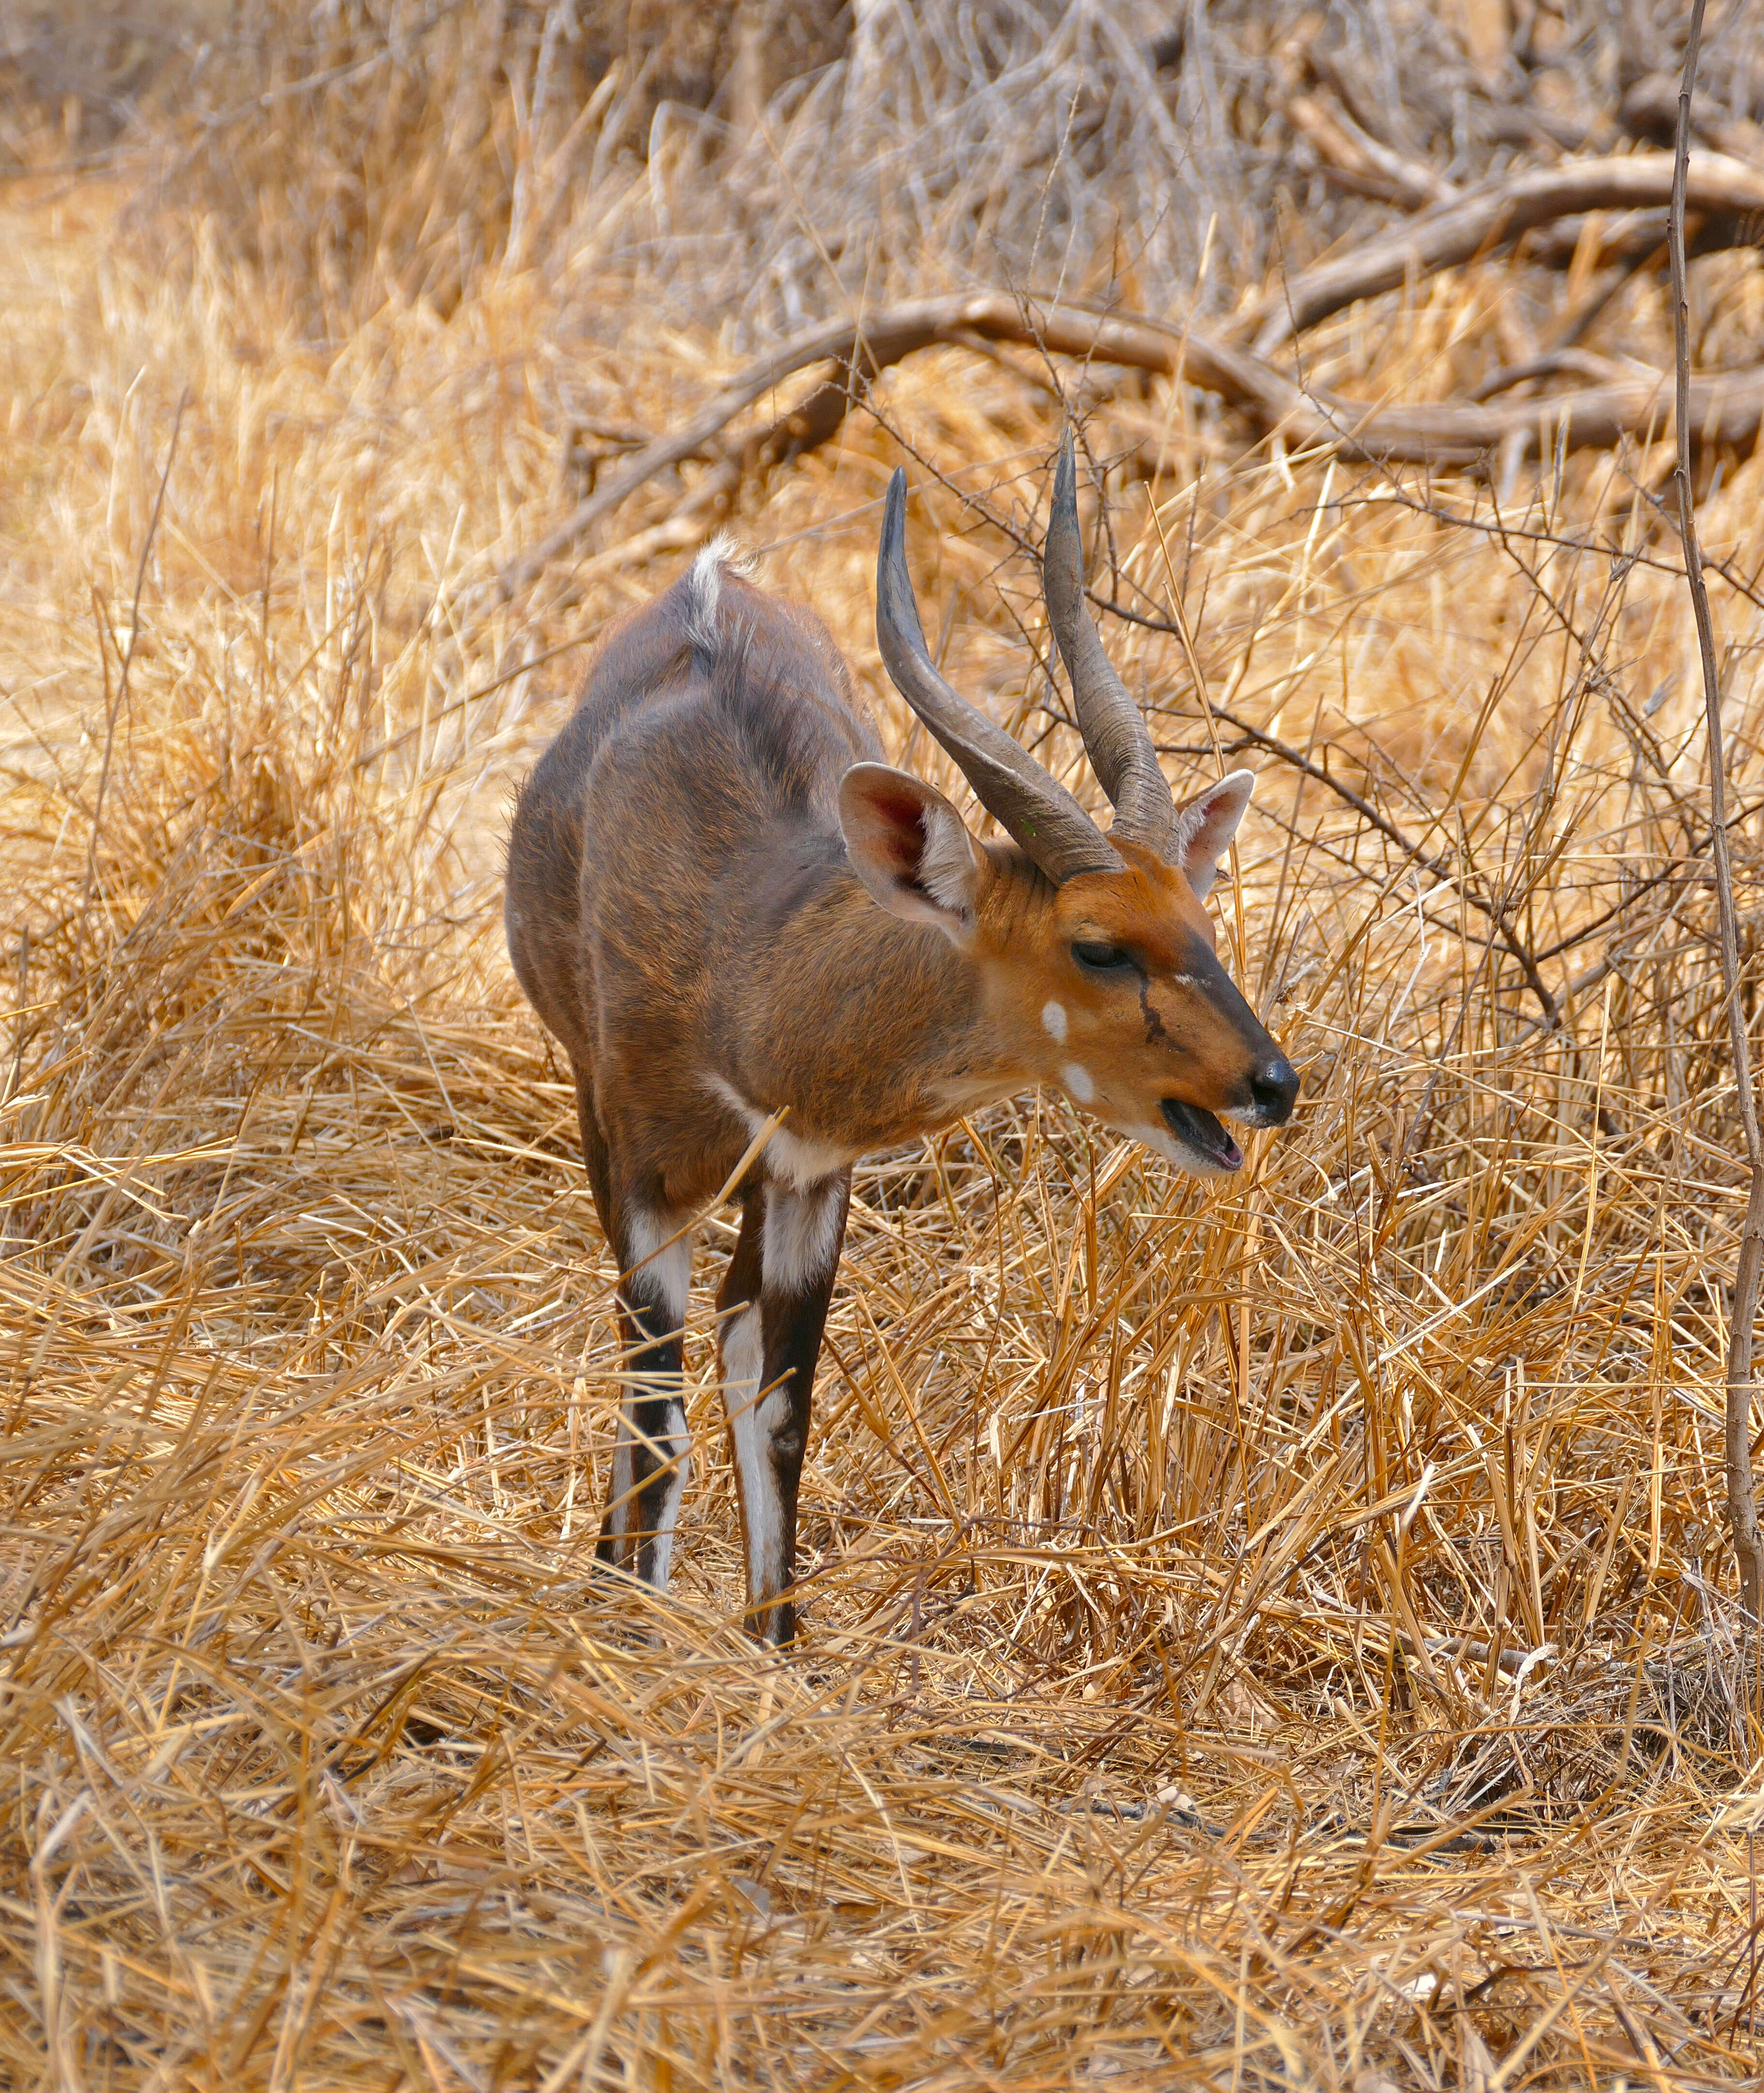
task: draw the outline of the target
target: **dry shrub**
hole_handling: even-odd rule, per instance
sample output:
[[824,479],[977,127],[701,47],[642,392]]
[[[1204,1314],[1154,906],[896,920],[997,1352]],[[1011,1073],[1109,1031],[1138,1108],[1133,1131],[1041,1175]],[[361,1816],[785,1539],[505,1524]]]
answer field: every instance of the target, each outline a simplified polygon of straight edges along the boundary
[[[579,324],[601,340],[635,312],[700,327],[713,318],[757,336],[891,287],[1029,281],[1089,290],[1112,281],[1130,305],[1234,297],[1272,261],[1302,262],[1353,214],[1312,171],[1297,178],[1279,99],[1294,85],[1297,42],[1318,24],[1295,0],[1172,12],[1151,0],[1103,8],[1034,0],[967,0],[926,9],[839,0],[712,0],[686,8],[654,0],[353,0],[124,11],[92,0],[75,9],[26,5],[0,54],[29,98],[7,143],[29,165],[75,138],[128,138],[156,202],[210,230],[329,340],[340,341],[389,297],[449,312],[488,265],[559,266]],[[1351,18],[1338,26],[1339,64],[1386,100],[1397,92],[1396,30],[1371,37]],[[1560,54],[1568,98],[1585,101],[1585,74],[1611,70],[1618,43],[1614,15]],[[1405,6],[1400,31],[1452,75],[1464,65],[1461,41],[1423,6]],[[1415,114],[1424,136],[1451,128],[1450,95]],[[1232,256],[1224,282],[1202,262]]]
[[[665,1601],[608,1591],[591,1566],[618,1393],[609,1271],[576,1155],[570,1093],[502,957],[496,904],[504,805],[608,617],[657,589],[644,563],[683,488],[660,483],[518,607],[480,584],[556,518],[566,444],[617,449],[700,397],[811,272],[783,250],[868,177],[856,145],[753,271],[743,193],[726,198],[727,270],[698,325],[666,332],[700,262],[648,161],[611,153],[522,252],[491,136],[520,130],[508,74],[460,86],[478,16],[458,10],[419,89],[353,74],[276,106],[246,210],[211,192],[211,223],[134,186],[140,162],[0,197],[13,401],[5,443],[0,676],[7,694],[1,2056],[15,2082],[115,2086],[1743,2082],[1754,2074],[1749,1872],[1762,1739],[1719,1521],[1720,1358],[1742,1198],[1719,1007],[1697,696],[1658,446],[1569,462],[1508,492],[1246,451],[1181,391],[953,348],[892,373],[836,444],[738,497],[768,581],[827,615],[903,760],[955,782],[886,689],[869,629],[875,525],[885,474],[904,454],[921,489],[912,556],[964,685],[1091,800],[1022,551],[1067,403],[1108,470],[1099,583],[1139,622],[1107,621],[1177,774],[1246,755],[1242,718],[1307,761],[1264,779],[1219,902],[1247,990],[1283,1034],[1307,1100],[1290,1132],[1204,1192],[1049,1102],[1025,1099],[860,1169],[804,1502],[810,1605],[804,1649],[773,1665],[742,1640],[739,1548],[706,1306],[688,1346],[696,1480]],[[1481,267],[1346,315],[1307,348],[1362,397],[1450,390],[1535,323],[1536,280]],[[1749,964],[1763,803],[1755,458],[1707,460]],[[1001,129],[942,162],[926,268],[982,272],[961,167],[985,195]],[[1738,340],[1756,314],[1756,257],[1699,265],[1715,326]],[[1608,340],[1659,353],[1658,293],[1639,279],[1610,308]],[[397,236],[425,184],[466,235]],[[1117,266],[1075,202],[1068,237],[1087,282]],[[1051,72],[1025,106],[1025,165],[1049,145]]]

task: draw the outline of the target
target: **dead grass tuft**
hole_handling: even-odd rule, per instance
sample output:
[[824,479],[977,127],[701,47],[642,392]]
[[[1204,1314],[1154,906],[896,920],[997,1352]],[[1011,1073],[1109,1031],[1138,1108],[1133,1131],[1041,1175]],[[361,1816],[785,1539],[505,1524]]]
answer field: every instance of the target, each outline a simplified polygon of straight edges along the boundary
[[[1109,638],[1177,772],[1237,757],[1263,770],[1219,912],[1249,990],[1305,1077],[1298,1126],[1204,1192],[1062,1108],[1026,1099],[860,1171],[804,1483],[805,1652],[774,1665],[738,1628],[736,1523],[704,1301],[692,1336],[685,1566],[665,1604],[609,1597],[589,1574],[618,1393],[609,1270],[576,1156],[571,1093],[507,973],[496,912],[506,795],[561,718],[584,649],[684,552],[670,533],[694,474],[657,482],[587,556],[505,606],[483,585],[613,457],[678,417],[790,318],[791,284],[826,287],[793,157],[852,96],[851,54],[763,103],[782,224],[770,279],[728,268],[695,325],[678,305],[702,262],[690,226],[670,233],[664,166],[557,110],[533,118],[545,24],[525,72],[481,75],[483,136],[459,143],[477,15],[456,10],[431,41],[264,106],[236,167],[250,210],[141,180],[197,149],[176,97],[124,158],[1,192],[11,402],[0,459],[6,1057],[0,1061],[7,1509],[0,1530],[0,1736],[7,1763],[0,2070],[20,2086],[1695,2085],[1753,2078],[1756,1645],[1742,1642],[1720,1517],[1724,1292],[1743,1199],[1709,872],[1690,613],[1659,444],[1528,470],[1497,508],[1487,488],[1246,450],[1184,390],[952,344],[892,370],[839,439],[732,496],[764,580],[817,605],[905,761],[953,783],[887,689],[874,655],[869,570],[886,474],[914,463],[928,613],[965,687],[1094,798],[1053,686],[1027,561],[1067,403],[1084,416],[1111,497],[1099,578],[1129,617]],[[1491,263],[1354,310],[1307,342],[1317,381],[1367,397],[1440,397],[1514,358],[1535,282]],[[1756,457],[1705,460],[1701,523],[1725,645],[1739,890],[1754,972],[1764,804]],[[889,210],[921,210],[928,269],[986,273],[965,230],[1003,134],[951,89],[974,151],[936,160],[943,201],[887,200],[870,288],[908,281]],[[1754,252],[1699,262],[1711,342],[1755,338],[1762,275]],[[1600,324],[1663,361],[1664,310],[1645,275]],[[1081,292],[1117,266],[1068,210]],[[847,209],[865,146],[827,167],[826,194]],[[756,189],[725,222],[732,255],[752,255]],[[327,165],[343,235],[301,203]],[[1232,298],[1267,287],[1216,237]]]

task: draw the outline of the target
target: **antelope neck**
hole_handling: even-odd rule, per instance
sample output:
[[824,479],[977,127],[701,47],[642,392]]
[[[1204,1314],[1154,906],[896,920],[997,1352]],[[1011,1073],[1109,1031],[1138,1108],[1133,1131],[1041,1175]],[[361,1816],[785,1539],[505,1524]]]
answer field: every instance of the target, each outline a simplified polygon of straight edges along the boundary
[[1038,1077],[977,949],[961,949],[935,926],[899,921],[878,906],[843,862],[830,865],[752,919],[739,974],[755,992],[729,1012],[735,1065],[723,1073],[737,1090],[769,1112],[787,1104],[792,1132],[855,1155],[939,1129],[963,1112],[1029,1086]]

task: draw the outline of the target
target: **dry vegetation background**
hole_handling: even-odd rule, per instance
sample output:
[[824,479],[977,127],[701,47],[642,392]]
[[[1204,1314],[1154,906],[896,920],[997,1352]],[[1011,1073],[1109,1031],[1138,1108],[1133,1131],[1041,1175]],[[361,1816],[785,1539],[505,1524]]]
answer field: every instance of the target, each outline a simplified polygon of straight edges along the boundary
[[[1460,472],[1357,461],[1248,424],[1214,394],[1100,362],[955,339],[883,373],[827,440],[769,467],[736,449],[683,460],[605,514],[510,596],[496,584],[574,506],[751,358],[808,324],[972,288],[1060,295],[1228,336],[1337,241],[1352,243],[1428,198],[1566,152],[1640,150],[1674,17],[1588,0],[1299,6],[744,0],[738,7],[521,4],[521,0],[7,10],[0,106],[0,687],[8,1037],[1,1061],[0,2078],[10,2085],[436,2087],[1679,2086],[1756,2080],[1756,1826],[1764,1746],[1720,1508],[1721,1357],[1742,1179],[1709,875],[1695,646],[1671,513],[1666,418],[1598,449],[1552,445],[1545,396],[1555,385],[1669,361],[1658,219],[1598,216],[1359,302],[1275,360],[1307,381],[1386,403],[1462,399],[1554,350],[1533,379],[1541,440]],[[689,1350],[696,1479],[674,1597],[609,1595],[591,1574],[617,1393],[611,1276],[577,1154],[572,1099],[502,950],[499,856],[509,787],[562,717],[597,632],[659,589],[720,518],[829,621],[904,760],[951,782],[878,667],[869,571],[886,474],[912,476],[922,596],[965,689],[1010,719],[1085,795],[1025,552],[1069,408],[1107,497],[1093,565],[1107,637],[1175,773],[1255,761],[1263,773],[1219,912],[1253,995],[1305,1077],[1293,1129],[1259,1141],[1239,1180],[1207,1190],[1027,1098],[859,1172],[804,1502],[811,1599],[806,1648],[770,1664],[743,1643],[737,1524],[702,1303]],[[1749,443],[1703,444],[1701,514],[1731,734],[1744,951],[1764,912],[1764,471]],[[1757,353],[1764,297],[1754,231],[1692,265],[1696,353],[1708,371]],[[1715,10],[1704,141],[1763,163],[1750,3]]]

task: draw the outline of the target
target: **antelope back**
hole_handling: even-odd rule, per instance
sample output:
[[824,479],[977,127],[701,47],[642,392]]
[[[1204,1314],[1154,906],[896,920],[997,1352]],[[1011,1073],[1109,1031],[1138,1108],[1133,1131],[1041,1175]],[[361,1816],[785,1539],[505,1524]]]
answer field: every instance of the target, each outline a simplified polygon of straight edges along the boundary
[[705,1031],[753,980],[753,951],[805,875],[826,877],[843,856],[836,817],[839,778],[852,765],[880,753],[872,726],[855,703],[843,661],[814,613],[753,588],[722,542],[709,546],[670,590],[610,630],[572,716],[522,788],[511,827],[505,915],[511,956],[522,986],[593,1090],[616,1115],[622,1079],[651,1116],[670,1107],[687,1121],[718,1055]]

